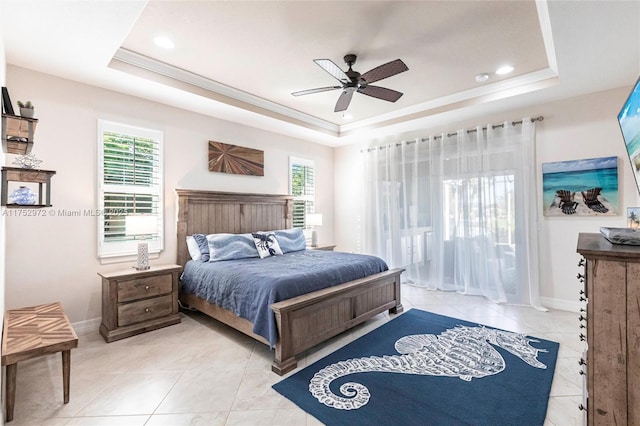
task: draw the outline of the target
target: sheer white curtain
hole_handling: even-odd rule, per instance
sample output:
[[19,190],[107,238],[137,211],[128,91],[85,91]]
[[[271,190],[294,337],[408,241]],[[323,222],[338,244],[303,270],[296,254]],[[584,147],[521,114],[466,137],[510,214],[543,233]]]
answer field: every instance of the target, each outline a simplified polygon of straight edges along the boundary
[[407,268],[402,280],[418,286],[484,296],[497,302],[530,305],[540,308],[538,274],[537,203],[534,145],[536,125],[528,118],[524,118],[521,124],[505,123],[500,126],[479,127],[473,131],[461,130],[454,135],[445,135],[373,148],[363,153],[365,180],[364,237],[365,251],[383,257],[391,267]]

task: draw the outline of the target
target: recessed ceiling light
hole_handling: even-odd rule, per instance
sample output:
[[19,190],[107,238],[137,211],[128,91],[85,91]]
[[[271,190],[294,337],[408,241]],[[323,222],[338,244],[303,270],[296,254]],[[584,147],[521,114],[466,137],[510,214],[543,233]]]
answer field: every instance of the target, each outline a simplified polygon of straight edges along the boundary
[[171,49],[175,47],[175,46],[174,42],[167,37],[165,36],[158,36],[154,38],[154,43],[158,46],[167,49]]
[[514,69],[514,67],[510,65],[506,65],[497,69],[496,72],[497,75],[504,75],[509,73],[513,71]]
[[475,80],[477,83],[481,83],[487,81],[489,78],[490,77],[488,73],[480,73],[475,76]]

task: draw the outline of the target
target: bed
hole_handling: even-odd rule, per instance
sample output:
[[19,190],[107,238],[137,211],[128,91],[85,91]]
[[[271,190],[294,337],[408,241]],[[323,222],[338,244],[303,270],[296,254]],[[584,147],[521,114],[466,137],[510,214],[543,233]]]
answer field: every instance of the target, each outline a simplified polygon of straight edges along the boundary
[[[182,304],[199,311],[234,328],[263,343],[274,347],[275,352],[272,370],[280,376],[297,367],[296,355],[387,310],[392,313],[402,312],[400,278],[403,269],[391,269],[271,304],[278,338],[274,341],[254,332],[254,323],[237,315],[232,311],[186,291],[181,282],[179,298]],[[293,197],[288,195],[271,195],[189,190],[178,189],[177,240],[177,255],[179,264],[186,267],[191,259],[185,242],[187,237],[194,234],[244,233],[269,230],[288,229],[292,227]],[[305,255],[319,259],[331,253],[310,252]]]

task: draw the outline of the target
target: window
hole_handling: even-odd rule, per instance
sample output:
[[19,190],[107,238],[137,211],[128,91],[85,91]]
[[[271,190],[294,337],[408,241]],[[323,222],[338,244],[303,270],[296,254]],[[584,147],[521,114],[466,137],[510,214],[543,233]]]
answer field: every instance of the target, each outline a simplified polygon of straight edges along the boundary
[[293,209],[293,228],[307,228],[306,223],[306,214],[315,212],[315,180],[314,163],[312,160],[290,157],[290,193],[294,196]]
[[149,252],[158,252],[163,249],[162,151],[163,132],[100,120],[98,124],[98,211],[98,257],[102,258],[133,254],[137,253],[137,243],[140,237],[126,235],[125,224],[125,216],[132,214],[154,215],[157,219],[157,232],[143,237],[149,245]]
[[489,234],[495,243],[506,247],[515,248],[515,174],[503,174],[499,173],[494,175],[444,180],[443,197],[444,235],[450,238],[454,235],[460,237],[476,237]]

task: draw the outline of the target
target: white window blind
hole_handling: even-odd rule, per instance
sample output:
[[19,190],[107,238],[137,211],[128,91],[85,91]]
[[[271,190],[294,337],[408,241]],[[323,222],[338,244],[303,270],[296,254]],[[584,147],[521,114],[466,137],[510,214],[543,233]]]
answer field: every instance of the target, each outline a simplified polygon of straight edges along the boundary
[[98,163],[99,167],[98,186],[98,208],[101,213],[98,217],[98,256],[102,258],[135,254],[140,237],[126,235],[125,216],[131,214],[140,214],[151,215],[157,218],[158,227],[155,233],[143,237],[148,244],[150,252],[159,252],[163,247],[162,151],[163,133],[159,131],[141,128],[100,120],[98,127]]
[[306,214],[315,212],[315,177],[314,162],[310,160],[292,157],[290,159],[290,193],[294,196],[293,209],[293,228],[307,228],[306,219]]

